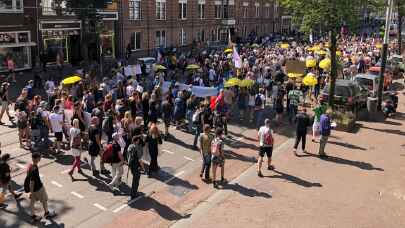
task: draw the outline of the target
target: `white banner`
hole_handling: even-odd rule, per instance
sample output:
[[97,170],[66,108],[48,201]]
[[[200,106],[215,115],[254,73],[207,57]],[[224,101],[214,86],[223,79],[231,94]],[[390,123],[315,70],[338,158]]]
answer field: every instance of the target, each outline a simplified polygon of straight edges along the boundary
[[193,94],[198,97],[203,97],[201,98],[212,96],[217,96],[218,94],[218,88],[216,87],[206,87],[198,86],[194,86],[191,88],[192,94]]

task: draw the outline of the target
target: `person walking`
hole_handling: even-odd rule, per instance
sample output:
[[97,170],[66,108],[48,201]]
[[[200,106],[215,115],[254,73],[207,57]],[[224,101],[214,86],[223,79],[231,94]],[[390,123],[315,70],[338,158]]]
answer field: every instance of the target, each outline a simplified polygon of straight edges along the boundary
[[0,121],[0,125],[1,125],[5,124],[1,121],[3,117],[4,113],[6,113],[8,117],[10,122],[12,122],[14,119],[15,118],[11,116],[9,112],[9,104],[11,103],[9,99],[9,85],[11,85],[7,82],[3,82],[0,88],[0,100],[1,104]]
[[210,134],[210,127],[208,124],[204,125],[204,132],[199,136],[200,152],[202,159],[202,168],[200,174],[201,179],[204,175],[205,181],[209,181],[209,176],[211,164],[211,144],[213,139],[213,135]]
[[307,112],[305,108],[303,108],[302,111],[297,114],[295,118],[296,126],[296,137],[293,151],[296,156],[298,156],[297,152],[297,148],[301,140],[301,144],[302,152],[307,152],[305,151],[306,141],[307,129],[310,125],[310,121],[309,117],[306,112]]
[[323,158],[326,158],[327,156],[324,150],[327,143],[329,137],[331,133],[331,120],[330,118],[331,110],[327,110],[326,113],[321,115],[320,120],[320,135],[319,156]]
[[292,90],[288,92],[287,96],[290,101],[289,108],[288,106],[289,122],[292,123],[296,120],[295,119],[296,115],[298,111],[298,107],[301,100],[303,96],[301,90],[299,90],[294,86]]
[[163,101],[162,106],[162,117],[164,124],[164,139],[167,140],[169,135],[169,131],[170,123],[172,119],[174,106],[172,102],[171,97],[168,95],[167,94],[165,101]]
[[272,155],[274,142],[273,133],[272,129],[270,127],[270,123],[271,123],[270,119],[265,119],[265,123],[264,126],[260,127],[258,134],[259,145],[260,147],[257,166],[257,172],[259,177],[263,177],[263,175],[261,171],[263,160],[264,155],[266,154],[268,163],[268,170],[273,170],[274,166],[271,165],[272,159]]
[[63,125],[64,127],[63,115],[60,111],[60,107],[59,106],[55,106],[53,109],[53,114],[52,112],[49,116],[49,122],[51,126],[52,132],[53,132],[56,139],[55,141],[56,149],[56,153],[61,153],[61,144],[63,140]]
[[314,120],[312,128],[312,142],[316,142],[316,138],[319,133],[320,119],[321,115],[325,112],[325,107],[320,101],[316,101],[317,103],[316,107],[313,109],[314,115]]
[[262,123],[264,114],[265,104],[265,96],[264,94],[265,92],[263,88],[262,87],[259,91],[259,92],[255,97],[255,107],[254,111],[255,115],[255,125],[257,129],[259,129]]
[[221,183],[225,183],[224,172],[224,165],[225,161],[224,152],[223,133],[222,129],[218,128],[215,132],[215,137],[212,142],[211,145],[211,151],[212,157],[211,155],[212,166],[213,184],[214,188],[218,188],[218,183],[216,180],[216,172],[218,167],[222,168],[221,169]]
[[74,180],[73,173],[75,168],[77,168],[78,172],[82,174],[81,166],[80,168],[81,162],[82,141],[81,133],[79,125],[79,121],[78,119],[74,119],[72,128],[70,130],[70,150],[71,154],[74,158],[74,161],[71,169],[68,173],[73,181]]
[[143,144],[142,137],[140,136],[134,136],[131,141],[133,142],[128,146],[127,157],[128,166],[132,174],[132,183],[130,196],[130,200],[132,200],[139,196],[139,194],[138,190],[141,173],[144,169],[144,167],[143,163],[141,159],[143,155]]
[[[4,197],[7,189],[14,197],[16,201],[17,200],[21,197],[22,193],[17,193],[12,189],[10,184],[11,182],[11,170],[8,161],[10,158],[10,154],[6,153],[7,154],[2,155],[0,159],[0,186],[2,189],[1,193],[2,193]],[[0,208],[4,208],[7,207],[7,204],[0,202]]]
[[[95,162],[96,159],[99,154],[100,156],[100,152],[102,148],[101,139],[101,134],[102,134],[99,128],[99,118],[95,116],[91,118],[91,124],[88,129],[88,135],[89,139],[88,152],[90,156],[90,165],[93,175],[94,176],[98,176],[99,172],[96,167]],[[102,159],[100,159],[100,168],[103,174],[104,172],[105,174],[104,162],[103,164]]]
[[112,146],[112,155],[111,160],[112,170],[111,175],[112,173],[112,179],[110,183],[106,185],[113,191],[116,186],[117,188],[120,184],[123,173],[123,169],[124,159],[123,154],[121,151],[121,147],[119,143],[119,135],[118,133],[114,133],[112,137],[113,139],[111,146]]
[[32,164],[28,167],[27,176],[24,182],[24,189],[29,195],[30,201],[31,215],[33,222],[39,222],[41,218],[35,214],[35,202],[41,202],[44,210],[44,217],[47,219],[53,218],[56,214],[49,211],[48,208],[48,196],[45,188],[40,178],[39,169],[38,165],[41,159],[40,153],[34,152],[32,155]]
[[[203,114],[204,108],[202,104],[200,104],[197,108],[197,109],[193,115],[192,119],[194,127],[194,134],[193,147],[195,148],[197,147],[198,139],[201,133],[204,120],[203,119]],[[208,125],[209,127],[209,124]]]
[[148,145],[148,148],[150,156],[150,166],[148,172],[148,177],[151,177],[153,173],[157,172],[159,169],[158,162],[157,157],[158,159],[158,145],[163,143],[162,142],[162,141],[160,133],[156,124],[151,124],[150,128],[146,137],[146,141]]

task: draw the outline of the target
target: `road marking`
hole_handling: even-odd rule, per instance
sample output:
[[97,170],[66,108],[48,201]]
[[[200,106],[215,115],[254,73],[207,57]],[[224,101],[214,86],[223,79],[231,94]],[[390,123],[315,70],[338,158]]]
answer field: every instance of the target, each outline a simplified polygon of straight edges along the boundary
[[19,163],[16,163],[16,164],[19,168],[23,169],[27,168],[25,167],[27,166]]
[[185,156],[184,157],[185,159],[190,161],[194,161],[195,160],[189,157]]
[[177,178],[182,175],[183,175],[185,171],[182,171],[176,174],[172,177],[169,179],[165,181],[163,182],[167,184],[168,184],[168,183],[176,178]]
[[81,195],[73,191],[72,190],[71,194],[81,199],[85,198],[84,197],[84,196]]
[[60,188],[64,187],[63,186],[57,182],[55,181],[51,181],[51,185],[52,184]]
[[162,151],[170,154],[174,154],[174,152],[164,149]]
[[123,209],[128,206],[128,204],[124,204],[114,210],[113,213],[117,213]]
[[243,137],[238,137],[240,138],[236,138],[235,141],[241,141],[245,138]]
[[129,203],[125,204],[124,204],[114,210],[113,213],[117,213],[128,206],[132,204],[143,197],[144,196],[138,196],[138,197],[127,202]]
[[99,209],[103,211],[106,211],[107,209],[99,204],[95,203],[93,205]]

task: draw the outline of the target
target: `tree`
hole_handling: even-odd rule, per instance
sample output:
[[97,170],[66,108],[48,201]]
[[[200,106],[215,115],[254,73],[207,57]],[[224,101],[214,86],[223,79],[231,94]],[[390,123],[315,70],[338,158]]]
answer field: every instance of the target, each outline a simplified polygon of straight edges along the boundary
[[405,15],[405,0],[397,0],[396,3],[397,9],[398,15],[397,13],[398,19],[398,54],[401,55],[402,51],[402,27],[403,19]]
[[360,19],[361,8],[373,3],[373,0],[281,0],[282,6],[290,12],[293,17],[293,22],[300,26],[300,30],[308,35],[312,31],[320,28],[324,31],[328,32],[330,41],[331,65],[330,79],[329,94],[329,98],[328,102],[329,106],[333,108],[334,100],[335,84],[337,76],[337,61],[336,57],[337,43],[337,37],[342,26],[346,26],[352,30],[356,28]]
[[82,53],[81,54],[85,65],[88,66],[89,60],[89,43],[97,43],[98,39],[99,39],[98,34],[98,29],[99,25],[102,21],[97,11],[98,8],[102,8],[102,4],[103,0],[66,0],[66,6],[68,11],[72,12],[80,19],[82,23],[81,40],[81,49]]

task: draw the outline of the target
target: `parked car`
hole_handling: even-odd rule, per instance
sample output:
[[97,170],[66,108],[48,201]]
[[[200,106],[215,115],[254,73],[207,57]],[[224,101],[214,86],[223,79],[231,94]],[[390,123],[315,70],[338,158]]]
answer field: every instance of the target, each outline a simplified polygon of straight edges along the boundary
[[[389,87],[392,83],[393,78],[392,69],[390,66],[388,66],[385,68],[384,79],[384,89],[388,89]],[[379,76],[381,71],[381,67],[379,66],[373,66],[375,67],[370,67],[367,72],[367,74],[369,74]]]
[[359,74],[354,77],[354,81],[362,88],[368,91],[368,95],[371,97],[377,97],[377,94],[380,80],[379,75],[371,74]]
[[[350,80],[336,80],[335,89],[335,93],[334,102],[336,105],[345,107],[346,109],[354,112],[358,110],[367,106],[368,91],[359,86],[357,82]],[[324,88],[321,93],[321,100],[328,100],[329,92],[329,83]]]

